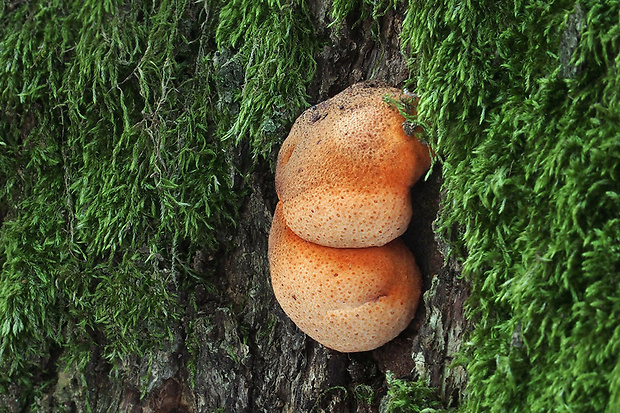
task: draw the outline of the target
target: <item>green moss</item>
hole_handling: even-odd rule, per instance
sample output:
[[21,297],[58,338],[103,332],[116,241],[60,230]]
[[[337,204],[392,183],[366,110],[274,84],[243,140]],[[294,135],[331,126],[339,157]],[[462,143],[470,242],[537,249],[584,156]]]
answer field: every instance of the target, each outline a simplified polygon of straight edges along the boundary
[[231,60],[242,67],[244,72],[243,87],[235,96],[234,101],[239,106],[229,127],[224,133],[224,139],[233,139],[236,143],[245,140],[250,142],[254,156],[268,156],[286,134],[287,128],[299,113],[299,109],[309,106],[306,101],[306,86],[312,78],[316,65],[313,56],[318,46],[306,7],[305,1],[279,0],[260,2],[249,0],[234,0],[225,3],[220,13],[220,21],[214,38],[219,50],[226,51],[230,48],[238,49]]
[[355,16],[354,26],[362,22],[368,20],[372,21],[378,28],[378,22],[379,18],[385,15],[388,10],[395,8],[400,1],[398,0],[334,0],[331,5],[331,10],[330,14],[336,25],[340,24],[346,19],[351,16]]
[[[610,412],[618,410],[620,315],[620,250],[617,243],[620,236],[620,156],[618,88],[620,9],[617,2],[574,1],[494,3],[447,1],[437,5],[420,7],[411,3],[404,26],[404,39],[417,55],[420,117],[435,128],[432,142],[443,160],[446,196],[440,227],[466,254],[464,270],[474,287],[467,307],[476,324],[468,346],[469,400],[464,410],[474,412],[533,411]],[[572,59],[566,57],[570,31],[576,39]]]
[[243,175],[251,163],[245,152],[267,156],[293,118],[305,108],[305,89],[313,72],[311,27],[303,3],[205,2],[170,0],[147,2],[118,0],[5,2],[0,9],[0,148],[0,370],[0,387],[10,383],[32,381],[34,369],[54,351],[62,353],[61,363],[85,365],[93,346],[112,364],[129,354],[143,354],[159,346],[182,311],[176,292],[197,282],[190,268],[194,250],[218,247],[218,230],[233,226],[244,190]]
[[430,388],[423,380],[415,381],[411,381],[395,378],[389,370],[386,374],[386,380],[388,388],[387,398],[386,411],[390,413],[437,413],[446,412],[448,411],[440,408],[441,404],[437,399],[436,389]]
[[353,393],[355,397],[356,402],[360,405],[365,406],[363,405],[370,406],[374,401],[375,397],[375,393],[372,387],[366,384],[356,384],[353,389]]
[[[318,49],[304,1],[229,1],[56,1],[2,2],[0,11],[0,321],[0,386],[37,381],[32,372],[53,353],[62,352],[62,364],[86,365],[93,345],[113,364],[127,354],[146,353],[170,333],[166,330],[181,314],[176,291],[196,281],[189,268],[193,250],[217,247],[217,230],[233,225],[243,192],[243,174],[253,160],[271,156],[295,116],[306,106],[306,89],[314,72],[313,53]],[[620,217],[620,171],[618,43],[620,5],[613,1],[568,1],[466,2],[450,0],[430,5],[410,2],[403,28],[403,48],[416,58],[413,83],[421,95],[418,123],[431,126],[426,135],[442,160],[446,194],[440,228],[464,254],[464,268],[474,287],[468,310],[476,325],[468,346],[468,411],[617,411],[620,407],[620,299]],[[397,2],[334,1],[332,16],[337,24],[359,9],[361,18],[378,18]],[[404,397],[416,389],[393,383]]]

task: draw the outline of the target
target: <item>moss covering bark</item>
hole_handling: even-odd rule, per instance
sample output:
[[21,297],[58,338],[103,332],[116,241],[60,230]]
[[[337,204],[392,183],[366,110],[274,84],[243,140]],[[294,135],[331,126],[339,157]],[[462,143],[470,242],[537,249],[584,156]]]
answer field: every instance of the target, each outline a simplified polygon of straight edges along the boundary
[[474,285],[468,309],[476,324],[466,353],[469,378],[467,411],[529,411],[614,412],[620,408],[620,282],[620,155],[619,56],[620,6],[616,1],[551,1],[479,2],[444,1],[432,6],[411,2],[403,35],[408,45],[418,54],[420,114],[435,130],[434,143],[443,162],[446,195],[441,220],[442,230],[457,240],[455,248],[465,251],[464,271]]
[[[0,2],[0,371],[0,391],[17,385],[21,396],[17,410],[26,409],[34,390],[42,391],[62,365],[79,371],[95,353],[114,367],[135,354],[153,353],[172,333],[168,330],[184,313],[181,294],[207,281],[196,276],[191,265],[198,249],[207,257],[228,241],[226,229],[235,225],[248,171],[256,163],[272,159],[293,118],[306,106],[306,90],[313,77],[319,45],[304,1],[299,1],[55,0]],[[469,374],[468,399],[462,411],[620,411],[620,138],[619,73],[620,7],[616,1],[411,2],[403,26],[403,51],[413,58],[415,71],[409,82],[421,95],[418,120],[428,123],[428,136],[442,164],[446,197],[439,224],[464,260],[464,271],[474,288],[468,307],[475,327],[462,358]],[[330,17],[337,23],[381,18],[389,8],[403,6],[396,1],[333,1]],[[391,401],[409,407],[412,386],[400,381]],[[187,348],[188,354],[221,354],[208,349]],[[211,363],[217,357],[206,357],[193,363]],[[205,258],[207,272],[217,267]],[[299,348],[303,348],[303,338],[293,337]]]
[[2,224],[0,231],[0,370],[0,386],[31,381],[35,366],[45,365],[59,349],[68,363],[75,358],[86,364],[91,346],[101,346],[103,357],[114,363],[129,354],[153,350],[168,334],[171,323],[183,313],[176,293],[197,283],[190,266],[195,249],[215,249],[221,242],[217,230],[234,225],[245,173],[251,162],[247,154],[268,155],[287,124],[305,107],[305,85],[313,75],[313,41],[303,2],[198,2],[179,0],[143,1],[57,1],[2,2],[0,8],[0,204]]

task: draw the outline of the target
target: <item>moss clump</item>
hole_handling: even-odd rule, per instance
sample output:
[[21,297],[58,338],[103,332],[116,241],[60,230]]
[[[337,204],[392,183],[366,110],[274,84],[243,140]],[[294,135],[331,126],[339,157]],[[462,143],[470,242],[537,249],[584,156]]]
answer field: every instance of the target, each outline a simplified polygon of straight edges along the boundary
[[446,196],[441,223],[443,229],[466,253],[464,270],[474,286],[468,309],[476,324],[468,346],[469,400],[464,410],[475,412],[533,411],[610,412],[620,409],[620,265],[620,154],[619,55],[620,5],[614,1],[560,1],[474,2],[448,1],[427,6],[411,2],[402,36],[418,58],[419,116],[435,128],[433,143],[443,160]]
[[143,353],[157,347],[181,312],[176,291],[195,282],[190,265],[194,250],[218,246],[217,229],[233,226],[243,187],[243,169],[252,164],[243,153],[268,155],[283,128],[305,108],[305,88],[313,73],[313,32],[302,2],[196,2],[181,0],[140,1],[118,0],[3,2],[0,8],[0,200],[0,368],[0,387],[32,381],[32,372],[54,352],[63,354],[61,363],[86,362],[93,347],[111,364],[130,354]]
[[250,0],[232,0],[225,3],[219,15],[220,21],[215,34],[215,40],[219,50],[237,49],[231,60],[242,66],[245,74],[242,88],[233,100],[239,107],[230,126],[224,133],[224,138],[232,138],[238,143],[244,140],[249,142],[255,155],[267,156],[271,153],[275,145],[280,142],[292,120],[299,114],[299,108],[308,106],[306,99],[306,87],[312,79],[316,65],[313,56],[318,46],[311,21],[304,1],[284,0],[273,0],[265,2],[258,2]]
[[395,378],[391,372],[387,370],[386,375],[386,380],[388,388],[387,401],[385,411],[392,413],[438,413],[447,412],[449,411],[441,408],[441,404],[438,400],[436,390],[428,386],[423,380],[413,381],[409,381]]
[[348,16],[357,15],[357,19],[355,24],[371,19],[375,25],[378,23],[378,19],[386,14],[388,10],[395,8],[400,1],[398,0],[333,0],[331,7],[331,16],[334,21],[334,24],[339,24],[344,21]]

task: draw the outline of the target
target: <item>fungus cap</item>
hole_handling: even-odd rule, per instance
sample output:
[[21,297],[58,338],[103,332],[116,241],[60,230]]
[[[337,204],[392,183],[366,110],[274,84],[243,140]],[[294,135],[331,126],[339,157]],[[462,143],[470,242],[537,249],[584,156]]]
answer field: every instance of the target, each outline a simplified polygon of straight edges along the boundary
[[357,352],[375,349],[396,337],[410,322],[415,315],[421,292],[421,275],[412,254],[400,239],[382,246],[357,249],[340,249],[321,246],[305,241],[293,233],[284,222],[281,203],[278,203],[269,237],[269,257],[272,285],[275,296],[284,311],[301,330],[315,340],[327,347],[342,352]]
[[373,87],[369,82],[352,86],[330,99],[307,110],[297,119],[279,152],[276,170],[276,189],[283,206],[285,221],[293,232],[305,240],[322,245],[340,248],[357,248],[383,245],[401,235],[407,229],[412,213],[410,188],[430,166],[429,148],[416,138],[407,135],[403,129],[404,117],[384,101],[385,94],[398,99],[401,90],[387,86]]

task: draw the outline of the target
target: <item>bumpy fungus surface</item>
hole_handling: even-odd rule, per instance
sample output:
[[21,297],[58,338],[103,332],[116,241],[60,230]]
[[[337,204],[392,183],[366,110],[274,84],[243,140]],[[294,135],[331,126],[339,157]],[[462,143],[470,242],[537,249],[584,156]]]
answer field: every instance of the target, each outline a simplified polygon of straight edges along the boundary
[[383,100],[385,94],[397,98],[401,93],[399,89],[384,86],[374,87],[367,83],[361,83],[350,87],[334,97],[307,110],[297,119],[279,153],[276,171],[276,189],[283,206],[284,219],[291,230],[306,241],[337,248],[357,248],[383,245],[401,235],[406,230],[412,214],[410,188],[430,166],[429,150],[426,145],[403,131],[403,117]]
[[325,346],[341,352],[355,352],[372,350],[395,338],[410,322],[415,314],[421,291],[421,275],[412,254],[399,238],[383,246],[355,249],[326,247],[305,241],[293,233],[284,222],[282,203],[280,201],[275,213],[269,238],[269,256],[273,290],[278,301],[285,312],[302,331]]

